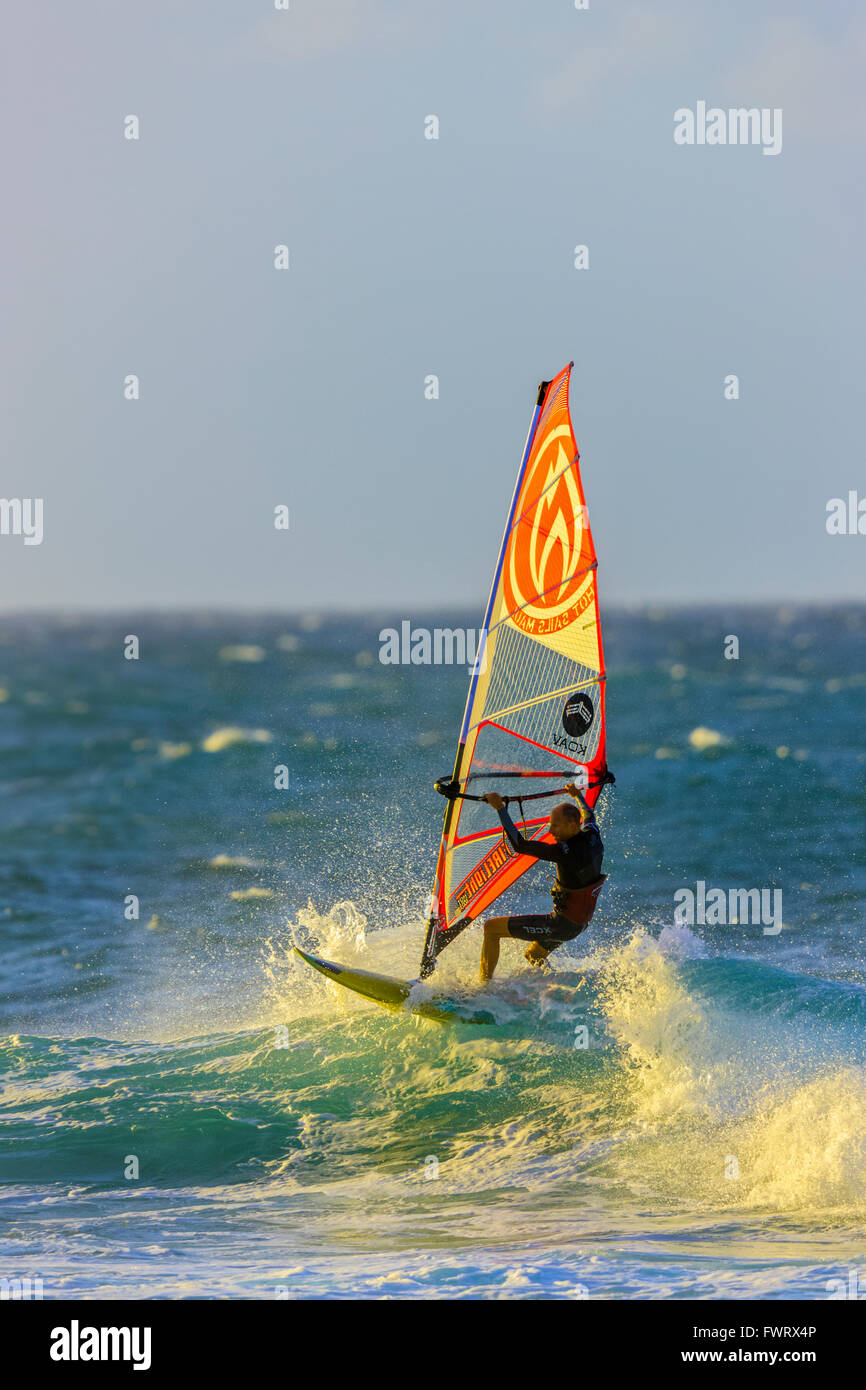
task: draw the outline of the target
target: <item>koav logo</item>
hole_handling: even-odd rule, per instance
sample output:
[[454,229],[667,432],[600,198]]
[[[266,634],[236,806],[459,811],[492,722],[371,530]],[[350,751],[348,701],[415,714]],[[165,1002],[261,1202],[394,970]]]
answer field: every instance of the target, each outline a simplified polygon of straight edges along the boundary
[[585,734],[591,726],[595,711],[591,698],[585,692],[579,692],[569,698],[565,706],[562,717],[562,724],[567,734],[574,738],[578,738]]
[[553,423],[537,447],[523,483],[517,505],[515,524],[503,572],[504,595],[511,621],[523,631],[537,636],[552,633],[566,627],[592,602],[592,592],[584,572],[591,558],[580,564],[585,533],[585,513],[572,465],[578,457],[569,423]]

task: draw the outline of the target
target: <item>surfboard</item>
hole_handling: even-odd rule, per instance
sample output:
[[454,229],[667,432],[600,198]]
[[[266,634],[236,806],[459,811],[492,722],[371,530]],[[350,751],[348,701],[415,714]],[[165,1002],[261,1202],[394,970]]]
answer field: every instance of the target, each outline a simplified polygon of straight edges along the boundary
[[464,999],[439,995],[414,1001],[409,998],[418,981],[408,982],[392,977],[348,967],[319,957],[295,947],[294,952],[310,966],[327,978],[381,1006],[395,1012],[410,1013],[442,1022],[464,1022],[478,1024],[488,1024],[496,1021],[492,1013],[479,1007],[469,998]]

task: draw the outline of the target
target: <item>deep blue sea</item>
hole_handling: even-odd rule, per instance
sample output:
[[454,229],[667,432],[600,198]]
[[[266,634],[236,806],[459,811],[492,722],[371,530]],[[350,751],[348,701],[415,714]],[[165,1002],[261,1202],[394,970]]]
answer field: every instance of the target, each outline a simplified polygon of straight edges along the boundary
[[[408,978],[417,972],[443,807],[431,783],[451,769],[468,677],[464,667],[382,665],[378,633],[404,615],[5,617],[0,622],[0,961],[0,1278],[42,1278],[45,1298],[829,1298],[835,1279],[866,1278],[866,608],[605,611],[609,762],[618,780],[600,802],[609,879],[590,932],[552,956],[548,974],[529,972],[518,943],[504,943],[499,975],[484,997],[496,1022],[484,1027],[389,1014],[310,972],[290,951],[295,940],[337,960]],[[675,923],[675,894],[696,887],[782,890],[781,931],[746,921]],[[438,984],[475,989],[480,933],[473,927],[443,957]],[[547,872],[536,868],[501,903],[515,911],[547,910]],[[478,626],[478,613],[414,614],[415,626]],[[128,635],[139,637],[139,659],[123,658]]]

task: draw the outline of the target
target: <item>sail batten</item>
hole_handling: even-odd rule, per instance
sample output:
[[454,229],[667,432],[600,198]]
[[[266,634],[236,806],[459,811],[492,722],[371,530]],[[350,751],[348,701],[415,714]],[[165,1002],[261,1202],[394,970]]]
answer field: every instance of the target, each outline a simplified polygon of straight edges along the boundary
[[[560,792],[565,779],[584,784],[586,800],[593,806],[606,780],[605,671],[597,592],[597,561],[582,484],[579,455],[567,404],[571,364],[539,390],[508,515],[485,616],[482,641],[471,679],[452,778],[438,788],[451,797],[445,815],[421,975],[428,973],[440,951],[537,861],[514,853],[482,797],[486,791],[503,790],[502,777],[515,779],[506,794],[519,801],[523,785],[526,801]],[[523,819],[527,838],[548,839],[546,814]],[[455,790],[472,784],[472,794]]]

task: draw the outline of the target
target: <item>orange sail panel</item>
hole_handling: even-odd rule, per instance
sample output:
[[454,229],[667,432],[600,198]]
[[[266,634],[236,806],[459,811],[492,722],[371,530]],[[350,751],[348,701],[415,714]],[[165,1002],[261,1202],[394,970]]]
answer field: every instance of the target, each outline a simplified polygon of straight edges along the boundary
[[[607,777],[605,727],[605,672],[597,593],[597,561],[579,468],[579,456],[567,404],[571,363],[555,379],[540,388],[498,560],[484,626],[484,636],[471,682],[452,780],[462,791],[477,797],[494,790],[510,798],[561,788],[566,780],[584,784],[586,800],[593,806]],[[428,963],[456,935],[455,924],[464,925],[491,905],[535,860],[512,851],[490,806],[473,800],[451,799],[446,812],[425,953]],[[511,812],[527,837],[549,840],[546,830],[551,801],[527,801],[525,817]]]

